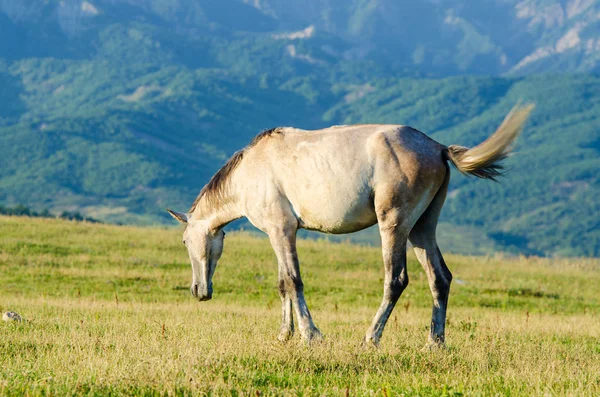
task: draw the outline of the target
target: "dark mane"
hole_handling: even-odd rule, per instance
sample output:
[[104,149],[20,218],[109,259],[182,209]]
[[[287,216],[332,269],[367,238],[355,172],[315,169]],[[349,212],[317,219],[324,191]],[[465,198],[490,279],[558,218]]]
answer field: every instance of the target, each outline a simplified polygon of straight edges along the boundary
[[253,147],[264,138],[269,137],[274,134],[278,134],[283,132],[281,126],[263,131],[256,135],[249,144],[245,148],[234,153],[228,161],[219,169],[205,186],[201,190],[199,194],[194,201],[190,209],[190,213],[194,211],[198,205],[201,199],[205,197],[214,204],[219,199],[223,192],[230,175],[239,165],[243,159],[246,152]]

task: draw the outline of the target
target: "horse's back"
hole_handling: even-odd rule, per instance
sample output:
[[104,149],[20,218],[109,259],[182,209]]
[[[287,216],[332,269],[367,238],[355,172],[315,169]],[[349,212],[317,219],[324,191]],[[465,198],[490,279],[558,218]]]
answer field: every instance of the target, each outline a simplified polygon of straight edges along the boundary
[[444,146],[433,140],[414,128],[401,125],[372,125],[335,126],[320,130],[301,130],[290,128],[284,129],[281,144],[276,146],[278,150],[277,156],[287,162],[290,170],[299,178],[309,177],[309,181],[326,182],[319,177],[342,179],[353,185],[366,179],[374,187],[381,182],[393,180],[412,181],[422,177],[429,171],[438,171],[446,166],[442,156]]

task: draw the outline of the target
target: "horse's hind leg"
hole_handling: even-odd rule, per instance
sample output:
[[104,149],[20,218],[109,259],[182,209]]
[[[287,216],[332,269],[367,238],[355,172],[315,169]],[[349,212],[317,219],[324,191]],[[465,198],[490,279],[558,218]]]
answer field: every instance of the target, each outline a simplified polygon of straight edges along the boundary
[[449,179],[449,172],[447,172],[446,178],[427,209],[414,226],[409,235],[409,239],[413,246],[417,257],[426,272],[433,299],[433,304],[431,326],[429,337],[429,346],[443,345],[445,340],[445,328],[447,304],[452,276],[443,258],[436,241],[436,229],[438,220],[446,195]]
[[378,211],[378,220],[382,244],[382,250],[385,274],[384,283],[384,292],[381,304],[365,337],[365,343],[374,345],[378,344],[387,321],[392,311],[400,296],[408,284],[408,276],[406,266],[406,255],[407,233],[402,226],[400,212],[398,209],[391,209],[384,211]]
[[411,233],[411,242],[414,246],[414,250],[419,261],[425,270],[428,278],[430,288],[433,298],[433,304],[431,325],[429,337],[429,345],[443,345],[445,341],[445,331],[446,313],[452,275],[447,267],[434,238],[426,237],[417,233]]

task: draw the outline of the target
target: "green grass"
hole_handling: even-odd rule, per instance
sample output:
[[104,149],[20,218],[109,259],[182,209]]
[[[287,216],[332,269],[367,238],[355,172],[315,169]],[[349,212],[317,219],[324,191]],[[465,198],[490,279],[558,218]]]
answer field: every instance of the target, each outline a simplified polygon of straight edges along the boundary
[[279,327],[280,304],[276,289],[276,262],[267,240],[235,232],[227,236],[225,251],[215,275],[213,301],[198,303],[188,293],[191,271],[178,229],[121,227],[36,218],[0,217],[0,311],[15,310],[27,320],[22,324],[0,323],[0,395],[422,395],[600,395],[600,261],[589,259],[558,260],[525,258],[446,256],[455,278],[451,291],[446,350],[422,350],[427,338],[431,301],[425,275],[411,253],[409,257],[409,284],[390,320],[379,349],[365,349],[359,344],[381,299],[383,271],[378,249],[319,241],[300,240],[299,247],[306,297],[317,325],[326,337],[322,343],[306,347],[297,336],[285,345],[276,341]]

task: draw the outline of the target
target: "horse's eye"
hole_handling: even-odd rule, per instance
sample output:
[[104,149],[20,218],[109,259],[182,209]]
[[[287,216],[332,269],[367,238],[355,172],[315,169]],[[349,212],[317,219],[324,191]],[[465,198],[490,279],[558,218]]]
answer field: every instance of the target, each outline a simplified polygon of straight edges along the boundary
[[184,240],[182,241],[183,245],[186,245],[186,240]]

